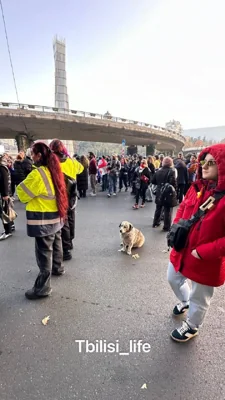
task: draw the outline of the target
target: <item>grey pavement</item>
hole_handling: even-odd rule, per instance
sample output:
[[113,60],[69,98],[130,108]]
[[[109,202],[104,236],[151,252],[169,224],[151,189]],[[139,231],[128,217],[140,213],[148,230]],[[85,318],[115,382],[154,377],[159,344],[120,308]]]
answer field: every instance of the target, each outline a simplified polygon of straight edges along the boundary
[[[25,290],[31,288],[38,272],[34,254],[34,239],[26,237],[26,226],[24,206],[16,200],[15,204],[19,215],[16,221],[16,231],[12,238],[0,244],[0,400],[69,400],[76,399],[101,400],[172,399],[219,400],[225,399],[225,354],[224,339],[225,317],[224,288],[217,289],[200,335],[186,344],[179,344],[171,341],[169,333],[181,323],[172,317],[171,312],[176,300],[167,283],[166,276],[168,253],[163,252],[166,248],[165,234],[159,229],[155,230],[151,228],[155,205],[148,202],[145,209],[132,210],[133,198],[129,193],[122,193],[115,197],[108,199],[105,194],[99,193],[96,198],[81,199],[78,204],[76,218],[76,238],[72,261],[66,263],[66,275],[52,278],[53,293],[50,298],[34,302],[26,300],[24,296]],[[152,345],[149,353],[131,353],[123,356],[118,353],[86,353],[84,347],[80,353],[76,340],[87,340],[94,343],[103,338],[107,343],[119,341],[119,352],[129,352],[129,340],[140,339]],[[146,242],[143,248],[137,251],[141,257],[136,260],[120,252],[119,223],[123,220],[129,220],[145,234]],[[45,316],[51,316],[48,325],[44,327],[41,322]]]

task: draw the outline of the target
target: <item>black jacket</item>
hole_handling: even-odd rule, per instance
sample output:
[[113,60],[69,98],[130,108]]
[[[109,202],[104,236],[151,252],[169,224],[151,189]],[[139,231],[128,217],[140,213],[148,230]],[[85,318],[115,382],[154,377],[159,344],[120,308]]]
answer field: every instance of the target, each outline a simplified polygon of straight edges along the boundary
[[77,175],[77,187],[78,191],[83,190],[87,190],[88,188],[88,167],[84,167],[84,168],[83,172]]
[[159,196],[160,194],[160,190],[163,183],[168,183],[172,185],[175,189],[176,191],[177,187],[177,186],[175,174],[175,170],[169,167],[163,167],[157,171],[153,177],[152,182],[152,184],[157,185],[156,196],[155,202],[158,203]]
[[27,157],[23,160],[22,165],[24,171],[25,179],[28,175],[32,170],[33,160],[32,162],[31,158]]
[[14,172],[13,176],[15,184],[18,185],[23,181],[26,177],[23,166],[23,161],[17,160],[14,163]]
[[1,197],[5,197],[10,195],[10,184],[11,182],[10,177],[11,179],[9,171],[7,167],[0,164],[0,193]]
[[175,165],[176,168],[178,173],[177,179],[177,183],[178,185],[183,184],[188,184],[188,171],[187,167],[183,161],[182,160],[178,160]]
[[[147,189],[147,188],[150,183],[151,177],[151,173],[148,167],[145,167],[140,173],[140,167],[137,167],[135,171],[134,177],[137,183],[140,183],[140,188]],[[141,178],[143,175],[147,177],[148,178],[148,182],[144,182]]]

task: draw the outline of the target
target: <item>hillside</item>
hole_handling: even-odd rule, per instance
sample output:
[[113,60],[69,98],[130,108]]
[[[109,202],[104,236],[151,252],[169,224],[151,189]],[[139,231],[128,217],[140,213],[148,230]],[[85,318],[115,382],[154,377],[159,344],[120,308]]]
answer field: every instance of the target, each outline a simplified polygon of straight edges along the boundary
[[188,129],[183,131],[184,135],[190,137],[195,138],[199,138],[203,139],[204,137],[207,141],[210,140],[215,140],[218,142],[224,139],[225,139],[225,126],[220,126],[216,127],[199,128],[195,129]]

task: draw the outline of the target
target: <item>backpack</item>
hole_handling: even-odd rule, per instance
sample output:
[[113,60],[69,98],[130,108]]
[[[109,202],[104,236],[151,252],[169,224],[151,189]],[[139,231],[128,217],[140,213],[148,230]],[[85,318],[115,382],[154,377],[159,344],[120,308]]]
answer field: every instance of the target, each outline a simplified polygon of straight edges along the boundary
[[[175,207],[177,204],[177,199],[176,192],[173,186],[169,183],[164,182],[161,185],[160,191],[158,199],[158,204],[161,206],[171,207]],[[165,178],[165,182],[169,177],[170,171],[169,171]]]

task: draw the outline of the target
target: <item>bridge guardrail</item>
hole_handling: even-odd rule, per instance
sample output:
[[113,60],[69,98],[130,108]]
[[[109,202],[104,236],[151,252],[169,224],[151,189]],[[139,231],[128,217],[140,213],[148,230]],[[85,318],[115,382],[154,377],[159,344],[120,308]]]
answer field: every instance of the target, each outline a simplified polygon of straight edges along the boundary
[[181,141],[185,142],[185,137],[174,131],[155,125],[138,121],[128,119],[120,117],[116,117],[109,115],[105,115],[97,113],[81,111],[77,110],[59,108],[55,107],[44,106],[27,104],[23,104],[4,102],[0,102],[0,108],[5,108],[17,110],[24,110],[40,112],[47,113],[54,113],[66,115],[71,115],[81,117],[98,119],[114,121],[114,122],[130,124],[144,127],[159,131],[163,133],[167,133],[170,137],[174,139],[176,138]]

